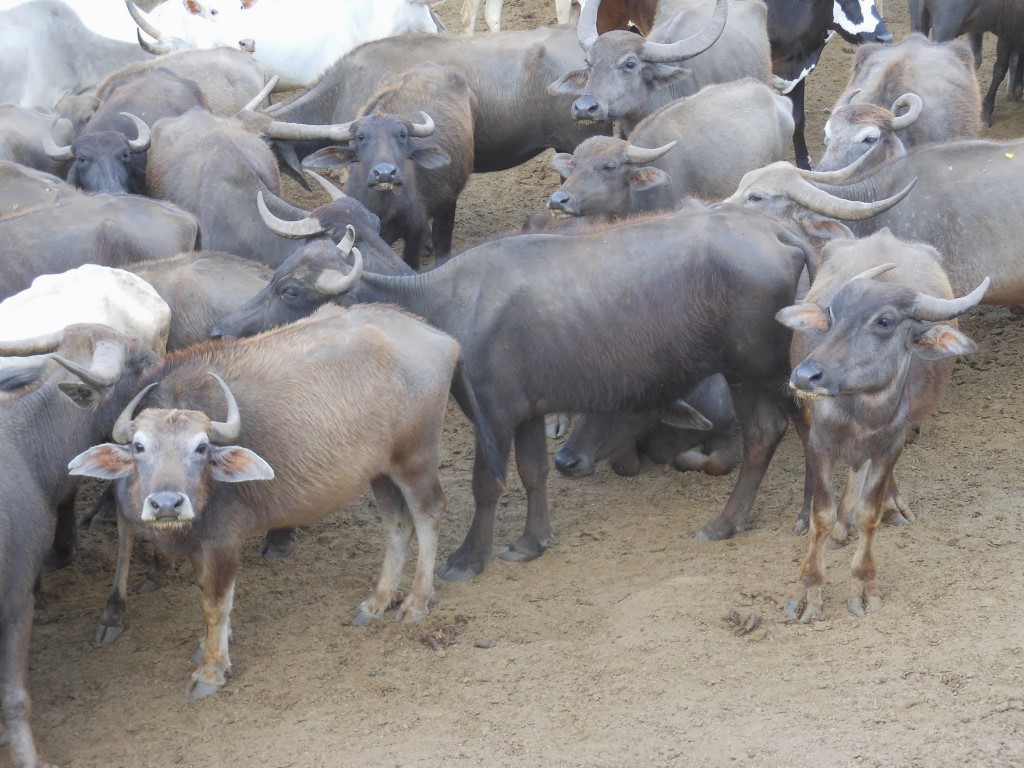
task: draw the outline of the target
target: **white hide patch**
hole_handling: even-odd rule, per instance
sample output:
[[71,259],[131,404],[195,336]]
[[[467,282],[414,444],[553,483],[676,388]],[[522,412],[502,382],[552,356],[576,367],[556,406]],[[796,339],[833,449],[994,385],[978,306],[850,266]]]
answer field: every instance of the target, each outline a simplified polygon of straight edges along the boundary
[[875,31],[880,21],[880,15],[876,7],[875,0],[857,0],[863,20],[861,23],[856,23],[847,17],[838,0],[834,0],[833,11],[833,19],[835,24],[851,35],[867,34]]

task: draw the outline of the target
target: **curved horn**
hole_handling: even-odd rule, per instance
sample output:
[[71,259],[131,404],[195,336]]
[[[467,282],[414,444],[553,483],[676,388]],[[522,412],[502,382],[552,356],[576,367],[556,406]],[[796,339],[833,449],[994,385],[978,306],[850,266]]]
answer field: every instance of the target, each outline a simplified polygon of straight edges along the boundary
[[886,263],[868,269],[851,277],[846,282],[858,279],[872,279],[884,273],[896,268],[898,265],[894,263]]
[[272,231],[284,237],[293,238],[302,238],[314,236],[323,233],[325,228],[315,217],[310,216],[298,221],[288,221],[278,218],[267,209],[262,190],[257,193],[257,205],[261,218],[266,226]]
[[305,173],[312,177],[329,195],[333,201],[348,197],[345,193],[326,178],[304,167]]
[[[318,291],[326,295],[338,296],[350,290],[360,278],[363,272],[363,261],[359,248],[351,247],[350,251],[353,256],[353,265],[348,274],[336,277],[323,272],[314,285]],[[346,252],[342,247],[349,238],[349,234],[347,231],[344,239],[338,244],[339,260],[343,267],[347,266],[343,257]],[[354,240],[354,231],[351,226],[347,227],[352,233]]]
[[855,174],[866,162],[868,157],[872,155],[880,144],[876,143],[870,149],[844,168],[833,171],[823,171],[799,170],[800,176],[810,181],[832,184],[841,184],[852,178]]
[[137,138],[128,142],[131,152],[136,153],[147,151],[150,147],[151,139],[150,127],[140,118],[131,113],[125,112],[120,112],[121,115],[129,119],[135,125],[137,132]]
[[147,393],[159,383],[154,382],[141,390],[128,404],[118,417],[111,431],[111,436],[114,441],[119,444],[125,444],[130,441],[134,433],[131,426],[135,409]]
[[341,241],[337,244],[337,248],[341,251],[342,256],[347,256],[351,251],[354,245],[356,237],[355,228],[351,225],[346,225],[346,232]]
[[913,318],[924,321],[942,321],[951,319],[963,314],[980,302],[990,284],[990,278],[986,276],[978,287],[969,294],[963,297],[952,299],[947,299],[935,297],[925,294],[917,293],[914,306],[910,313]]
[[111,386],[119,380],[124,368],[125,350],[123,345],[110,341],[101,341],[96,344],[91,363],[87,368],[55,354],[51,355],[52,359],[86,383],[94,387],[101,388]]
[[279,75],[274,75],[269,79],[265,85],[254,98],[239,110],[239,112],[256,110],[260,105],[276,87],[280,80]]
[[908,195],[917,183],[916,177],[907,187],[891,197],[875,202],[867,202],[853,201],[838,197],[816,187],[807,181],[800,179],[786,187],[785,193],[790,199],[802,206],[818,213],[837,219],[859,221],[882,213],[895,205]]
[[648,61],[656,63],[665,63],[685,60],[695,57],[709,48],[718,40],[724,30],[728,14],[728,0],[717,0],[714,13],[708,22],[701,30],[687,38],[673,43],[664,43],[646,42],[643,49],[642,58]]
[[42,137],[42,145],[45,152],[50,158],[56,161],[69,161],[74,159],[74,152],[71,145],[63,146],[57,145],[53,139],[52,132],[60,120],[66,118],[57,118],[51,126],[50,130],[44,133]]
[[591,0],[582,6],[577,25],[577,34],[580,45],[584,52],[588,52],[599,36],[597,29],[597,20],[600,3],[600,0]]
[[294,123],[279,121],[272,121],[264,130],[265,135],[271,138],[286,140],[303,140],[326,139],[336,142],[349,141],[352,137],[350,127],[355,120],[344,124],[324,125],[314,125]]
[[660,147],[651,149],[639,147],[631,144],[627,144],[625,155],[629,163],[634,164],[648,163],[660,158],[664,155],[676,145],[678,141],[674,140],[669,143]]
[[857,96],[861,91],[863,89],[857,88],[842,95],[837,103],[833,112],[843,107],[849,106],[852,102],[853,98]]
[[167,54],[171,52],[171,50],[169,46],[162,44],[150,42],[143,37],[141,31],[137,31],[137,39],[141,48],[150,54],[158,56]]
[[[155,40],[159,40],[162,36],[161,32],[157,29],[141,10],[134,4],[133,0],[124,0],[129,13],[139,28]],[[140,34],[140,45],[142,45],[141,36]]]
[[64,329],[24,339],[7,341],[0,341],[0,357],[20,357],[51,353],[59,347],[63,340]]
[[224,394],[228,408],[228,416],[226,422],[216,422],[211,420],[211,441],[217,444],[229,442],[237,438],[240,432],[241,423],[239,410],[235,399],[231,391],[222,378],[215,373],[209,371],[209,375],[217,380]]
[[[896,131],[903,130],[916,121],[922,113],[923,109],[923,101],[920,96],[912,92],[908,92],[899,97],[892,105],[891,110],[894,116],[891,122],[891,130]],[[896,116],[899,109],[904,106],[908,108],[908,112],[900,116]]]
[[427,113],[421,111],[420,114],[425,122],[420,124],[414,123],[410,123],[410,136],[419,138],[431,136],[434,132],[435,128],[434,122]]

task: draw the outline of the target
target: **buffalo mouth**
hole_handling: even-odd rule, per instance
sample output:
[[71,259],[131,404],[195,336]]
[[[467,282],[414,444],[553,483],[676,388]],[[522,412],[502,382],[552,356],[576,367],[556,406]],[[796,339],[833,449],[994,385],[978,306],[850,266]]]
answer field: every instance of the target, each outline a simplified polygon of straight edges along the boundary
[[557,219],[568,219],[575,218],[578,214],[559,208],[549,208],[549,213],[552,218]]
[[175,519],[166,519],[147,521],[147,524],[153,528],[162,532],[181,532],[190,529],[194,521],[194,518],[179,518]]
[[825,389],[820,387],[816,387],[812,389],[803,389],[790,383],[790,390],[794,396],[801,400],[808,401],[815,401],[833,397],[833,395]]
[[388,193],[394,193],[403,185],[399,182],[380,182],[376,183],[371,183],[370,186],[374,191]]

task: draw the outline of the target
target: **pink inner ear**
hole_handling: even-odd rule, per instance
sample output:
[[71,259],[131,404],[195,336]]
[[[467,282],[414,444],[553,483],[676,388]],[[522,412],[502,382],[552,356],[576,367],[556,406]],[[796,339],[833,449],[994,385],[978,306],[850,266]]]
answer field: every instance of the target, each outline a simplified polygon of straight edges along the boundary
[[201,7],[198,2],[195,2],[195,0],[185,0],[184,5],[189,14],[196,15],[201,15],[202,11]]
[[805,303],[784,308],[775,315],[778,320],[788,327],[801,332],[824,333],[828,331],[828,319],[824,311],[815,304]]

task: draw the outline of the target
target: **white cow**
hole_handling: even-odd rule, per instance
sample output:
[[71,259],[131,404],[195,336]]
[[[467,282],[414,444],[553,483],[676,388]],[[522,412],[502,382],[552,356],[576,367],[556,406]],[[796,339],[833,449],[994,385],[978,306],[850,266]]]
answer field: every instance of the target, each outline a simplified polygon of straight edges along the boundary
[[[76,323],[96,323],[108,325],[125,334],[140,338],[155,352],[161,355],[165,353],[171,318],[170,307],[147,282],[133,273],[119,269],[90,264],[59,274],[41,275],[34,280],[30,287],[0,302],[0,341],[17,340],[54,332]],[[0,362],[15,361],[22,367],[27,358],[16,358],[0,358]]]

